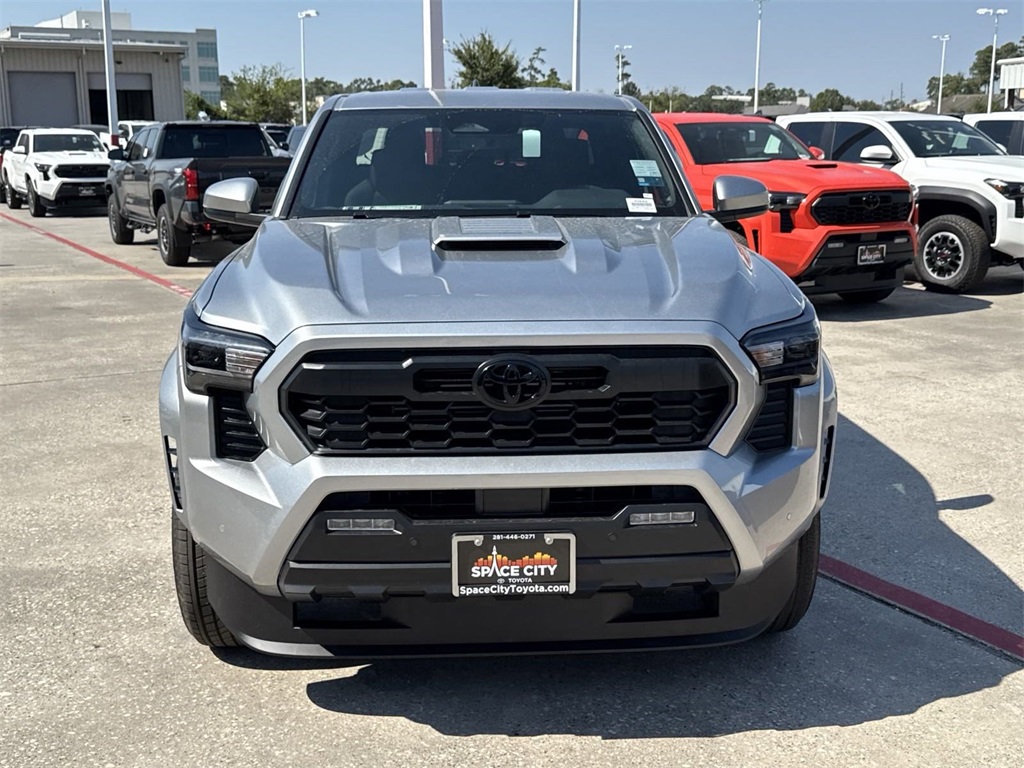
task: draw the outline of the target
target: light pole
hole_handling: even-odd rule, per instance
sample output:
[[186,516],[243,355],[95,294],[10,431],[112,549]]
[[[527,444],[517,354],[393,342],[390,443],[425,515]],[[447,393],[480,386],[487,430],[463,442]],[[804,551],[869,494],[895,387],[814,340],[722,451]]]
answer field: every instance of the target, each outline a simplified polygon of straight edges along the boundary
[[947,42],[951,35],[945,34],[943,35],[933,35],[932,38],[941,41],[940,77],[938,89],[937,107],[936,114],[942,114],[942,105],[944,78],[944,68]]
[[580,33],[581,11],[581,0],[574,0],[573,31],[572,58],[571,85],[572,91],[580,91]]
[[632,45],[614,45],[617,57],[617,95],[622,96],[623,80],[623,61],[625,54],[625,52],[633,47]]
[[994,29],[991,66],[988,93],[988,99],[987,112],[991,113],[992,109],[995,74],[995,67],[997,51],[998,27],[999,17],[1008,13],[1008,9],[978,8],[976,12],[979,15],[989,15],[993,17],[994,23]]
[[300,24],[300,49],[301,89],[302,111],[302,125],[308,124],[307,113],[306,82],[305,63],[304,23],[307,18],[314,18],[319,15],[317,10],[313,9],[309,9],[298,12],[298,17]]
[[755,58],[755,75],[754,92],[753,111],[755,115],[758,112],[759,106],[759,79],[761,48],[762,14],[763,4],[766,0],[754,0],[758,6],[758,11]]

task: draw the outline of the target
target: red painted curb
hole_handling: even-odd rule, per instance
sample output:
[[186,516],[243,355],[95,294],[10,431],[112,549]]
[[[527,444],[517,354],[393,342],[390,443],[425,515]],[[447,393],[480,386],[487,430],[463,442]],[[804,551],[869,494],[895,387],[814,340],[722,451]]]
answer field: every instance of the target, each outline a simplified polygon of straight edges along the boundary
[[114,258],[108,256],[36,226],[13,217],[7,214],[0,213],[0,218],[22,226],[38,234],[45,236],[91,257],[124,270],[136,276],[140,277],[187,298],[192,296],[193,290],[185,287]]
[[911,590],[887,581],[846,563],[822,554],[818,565],[820,573],[848,587],[988,645],[1024,662],[1024,637],[970,615]]

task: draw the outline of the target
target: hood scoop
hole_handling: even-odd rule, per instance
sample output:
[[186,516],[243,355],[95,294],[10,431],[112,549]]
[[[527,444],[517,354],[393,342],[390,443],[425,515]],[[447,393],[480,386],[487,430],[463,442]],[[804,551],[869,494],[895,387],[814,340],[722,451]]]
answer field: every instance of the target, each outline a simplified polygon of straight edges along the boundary
[[816,169],[833,169],[838,167],[838,164],[835,162],[819,162],[815,163],[809,163],[808,167]]
[[567,239],[564,232],[552,216],[536,217],[441,217],[433,221],[431,236],[434,247],[441,251],[555,251],[566,245]]

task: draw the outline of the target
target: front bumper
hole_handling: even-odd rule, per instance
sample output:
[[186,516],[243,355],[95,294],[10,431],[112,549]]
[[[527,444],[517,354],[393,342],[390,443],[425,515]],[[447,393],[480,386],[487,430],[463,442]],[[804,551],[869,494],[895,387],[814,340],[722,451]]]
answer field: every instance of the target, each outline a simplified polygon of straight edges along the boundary
[[[554,642],[596,648],[605,642],[720,643],[757,635],[779,612],[790,592],[792,568],[782,564],[827,497],[826,435],[833,435],[837,417],[835,383],[826,357],[819,382],[794,390],[791,448],[759,455],[743,439],[765,396],[749,361],[734,340],[713,324],[624,325],[594,343],[630,344],[701,343],[714,348],[739,381],[737,404],[708,450],[580,455],[332,457],[309,454],[280,414],[276,395],[283,379],[308,350],[332,343],[310,332],[298,332],[281,344],[259,374],[248,407],[268,448],[251,463],[215,458],[210,399],[184,390],[176,354],[167,362],[161,386],[162,433],[176,442],[183,519],[198,543],[217,560],[209,581],[209,596],[224,623],[251,647],[275,653],[314,655],[368,647],[491,646],[513,643],[518,650]],[[693,534],[668,551],[628,551],[621,515],[583,521],[505,518],[448,520],[443,524],[408,520],[390,552],[295,559],[295,545],[332,495],[368,491],[539,488],[606,488],[618,486],[685,486],[700,498],[705,529],[720,532],[718,542]],[[482,529],[508,531],[572,530],[577,533],[580,586],[577,596],[453,599],[449,563],[435,548],[456,533],[479,533]],[[456,342],[467,345],[522,346],[572,343],[568,336],[485,337],[464,326]],[[636,597],[679,589],[684,608],[653,619],[635,611]],[[314,608],[339,599],[338,611],[356,611],[348,621],[326,627]],[[344,343],[366,346],[411,343],[391,328],[386,341],[369,339],[347,329]],[[416,347],[439,342],[416,338]]]
[[[914,237],[909,230],[883,233],[866,233],[834,234],[822,243],[809,267],[794,280],[804,293],[809,295],[850,292],[897,287],[902,284],[904,269],[912,263],[914,255]],[[872,264],[858,264],[858,253],[861,247],[885,245],[885,256],[883,261]]]
[[105,190],[106,178],[65,180],[57,178],[49,181],[41,181],[37,183],[37,192],[43,204],[47,207],[102,207],[106,205]]
[[1024,259],[1024,202],[1018,199],[1012,200],[1004,200],[999,203],[1002,207],[997,216],[995,237],[992,245],[993,249],[1013,260],[1019,260]]

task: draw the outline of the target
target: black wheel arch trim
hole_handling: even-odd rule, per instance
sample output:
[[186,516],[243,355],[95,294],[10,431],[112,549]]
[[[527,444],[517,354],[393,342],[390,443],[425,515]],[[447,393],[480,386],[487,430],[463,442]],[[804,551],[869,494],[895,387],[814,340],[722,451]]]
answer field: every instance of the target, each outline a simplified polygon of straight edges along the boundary
[[[997,216],[997,211],[995,205],[980,193],[969,190],[958,190],[945,187],[922,186],[918,188],[918,202],[927,201],[948,202],[965,204],[978,212],[981,224],[991,244],[995,239],[996,234],[992,222]],[[928,222],[924,222],[920,225],[923,226]]]

